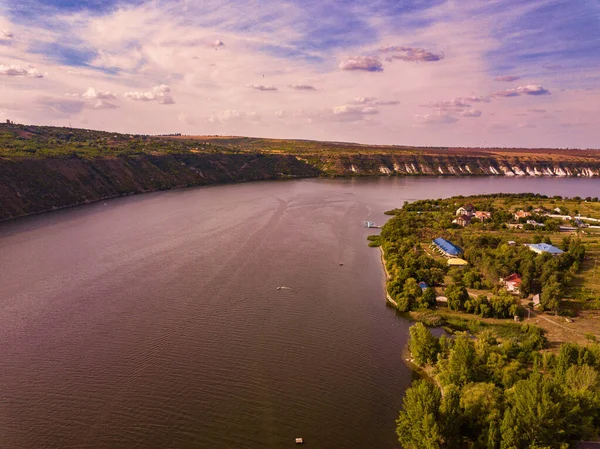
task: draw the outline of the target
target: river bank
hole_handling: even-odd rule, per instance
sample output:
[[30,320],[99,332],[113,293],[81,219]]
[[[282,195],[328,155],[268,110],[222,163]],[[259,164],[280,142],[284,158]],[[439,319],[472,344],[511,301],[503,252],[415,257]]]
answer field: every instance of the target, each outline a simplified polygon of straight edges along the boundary
[[385,255],[383,248],[380,245],[379,248],[381,257],[381,261],[384,271],[386,278],[385,288],[386,296],[387,301],[395,307],[397,308],[398,307],[397,303],[389,294],[387,290],[387,280],[389,280],[391,276],[390,275],[387,269]]

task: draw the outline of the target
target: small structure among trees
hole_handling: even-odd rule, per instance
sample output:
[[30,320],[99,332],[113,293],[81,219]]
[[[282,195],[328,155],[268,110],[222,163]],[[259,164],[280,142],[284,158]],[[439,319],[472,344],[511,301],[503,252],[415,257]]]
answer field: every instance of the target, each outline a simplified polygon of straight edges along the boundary
[[520,288],[522,283],[522,279],[520,275],[515,272],[506,278],[500,278],[500,282],[504,285],[507,291],[512,293],[519,294],[520,292]]

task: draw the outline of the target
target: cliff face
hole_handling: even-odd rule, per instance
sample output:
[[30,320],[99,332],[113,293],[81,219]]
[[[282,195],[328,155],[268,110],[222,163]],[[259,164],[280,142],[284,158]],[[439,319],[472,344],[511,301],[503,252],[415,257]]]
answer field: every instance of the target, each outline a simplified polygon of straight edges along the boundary
[[600,176],[600,150],[474,148],[449,148],[367,145],[354,143],[211,136],[140,136],[81,129],[31,126],[0,122],[0,220],[123,195],[188,186],[301,177],[332,176],[383,176],[387,175],[458,176],[492,175],[497,176]]
[[241,154],[198,154],[191,153],[179,155],[135,155],[87,159],[74,157],[0,159],[0,220],[16,217],[123,195],[182,187],[247,181],[319,176],[320,170],[292,156],[284,155]]
[[335,176],[410,175],[448,176],[486,175],[509,176],[554,176],[558,177],[573,176],[593,177],[600,176],[600,160],[596,158],[573,158],[565,160],[543,156],[529,157],[484,156],[448,155],[372,154],[342,155],[330,157],[318,156],[306,159],[327,174]]

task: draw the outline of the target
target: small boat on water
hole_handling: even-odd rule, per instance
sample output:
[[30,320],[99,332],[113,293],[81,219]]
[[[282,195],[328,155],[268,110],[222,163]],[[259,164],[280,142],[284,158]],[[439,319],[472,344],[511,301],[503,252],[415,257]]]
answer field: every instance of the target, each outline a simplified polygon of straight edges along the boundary
[[278,289],[276,290],[291,289],[293,288],[285,286],[280,286],[276,288]]
[[303,438],[296,438],[295,440],[296,444],[303,444]]

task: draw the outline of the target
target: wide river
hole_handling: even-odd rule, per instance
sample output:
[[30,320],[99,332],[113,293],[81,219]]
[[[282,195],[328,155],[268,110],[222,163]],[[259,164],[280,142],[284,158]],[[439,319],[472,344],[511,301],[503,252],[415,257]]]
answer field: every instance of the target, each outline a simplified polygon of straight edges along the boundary
[[364,219],[384,223],[383,212],[413,199],[498,192],[533,192],[574,196],[596,196],[600,191],[600,179],[494,178],[395,178],[266,182],[169,191],[126,198],[0,223],[0,448],[294,448],[294,438],[303,437],[309,448],[397,448],[393,424],[412,375],[400,358],[407,340],[408,326],[384,301],[384,278],[377,249],[367,247]]

